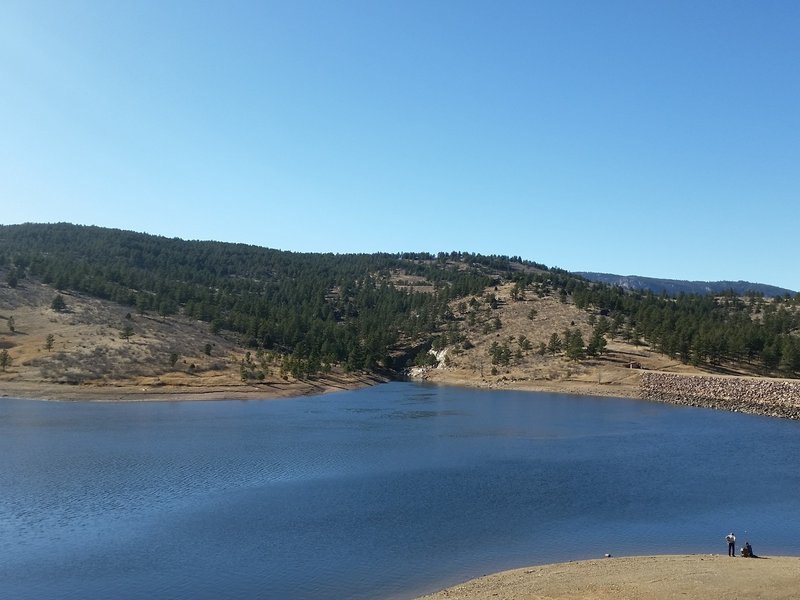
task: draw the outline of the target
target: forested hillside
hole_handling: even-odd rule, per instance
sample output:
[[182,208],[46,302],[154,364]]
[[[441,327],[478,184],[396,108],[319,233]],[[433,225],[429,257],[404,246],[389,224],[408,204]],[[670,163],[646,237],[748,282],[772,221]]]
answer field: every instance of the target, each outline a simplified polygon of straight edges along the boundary
[[[761,295],[681,295],[676,298],[601,284],[515,257],[487,256],[458,252],[433,255],[427,253],[335,255],[287,252],[246,245],[207,241],[187,241],[117,230],[66,224],[27,224],[0,227],[0,266],[7,286],[15,287],[28,278],[51,285],[58,290],[72,290],[130,307],[134,314],[180,315],[194,319],[212,333],[227,332],[235,336],[242,349],[264,350],[283,357],[286,370],[299,379],[338,366],[348,370],[401,370],[432,347],[460,347],[469,342],[465,333],[478,317],[500,330],[502,324],[491,318],[494,286],[513,284],[512,302],[528,297],[551,297],[592,314],[593,331],[589,338],[571,339],[541,350],[543,355],[568,353],[572,361],[602,354],[605,339],[618,338],[649,346],[683,362],[714,368],[734,361],[752,365],[766,375],[797,376],[800,371],[800,296],[766,299]],[[565,338],[568,332],[552,332]]]
[[245,245],[172,239],[124,231],[65,224],[6,226],[0,227],[0,266],[6,270],[6,282],[14,287],[24,277],[37,278],[62,290],[74,290],[129,306],[141,313],[180,314],[206,322],[214,333],[222,329],[238,333],[243,347],[270,349],[292,358],[292,370],[299,375],[317,371],[325,365],[340,363],[352,369],[398,368],[394,355],[404,358],[404,350],[428,339],[447,317],[450,299],[481,293],[493,280],[486,274],[498,268],[494,258],[458,254],[456,262],[423,254],[381,254],[345,255],[292,253]]

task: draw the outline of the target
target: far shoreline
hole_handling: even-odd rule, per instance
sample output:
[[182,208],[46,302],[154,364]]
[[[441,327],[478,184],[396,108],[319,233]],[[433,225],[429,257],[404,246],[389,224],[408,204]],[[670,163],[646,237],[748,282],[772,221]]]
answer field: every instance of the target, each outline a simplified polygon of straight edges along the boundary
[[[766,402],[762,400],[742,399],[735,402],[721,398],[693,399],[652,397],[644,393],[639,377],[632,381],[603,383],[572,379],[550,380],[523,379],[495,380],[479,379],[438,369],[425,371],[422,376],[402,376],[390,373],[338,373],[307,380],[273,381],[256,384],[240,383],[227,383],[190,385],[171,383],[159,380],[134,382],[124,381],[76,384],[22,381],[11,379],[0,379],[0,398],[66,402],[166,402],[248,400],[281,400],[356,390],[390,382],[403,381],[424,385],[484,391],[511,391],[570,395],[588,397],[624,399],[656,404],[664,404],[795,420],[800,419],[800,402]],[[750,377],[728,377],[729,380],[752,381]]]
[[364,374],[345,379],[322,379],[310,381],[256,385],[183,386],[171,385],[146,386],[131,384],[67,384],[0,381],[0,399],[10,399],[61,402],[91,402],[104,403],[127,402],[177,402],[243,400],[281,400],[356,390],[388,382],[387,378],[372,374]]
[[63,402],[78,401],[103,403],[126,402],[171,402],[194,401],[257,400],[278,400],[305,397],[361,389],[390,382],[403,381],[426,385],[488,391],[515,391],[603,397],[640,400],[637,386],[607,386],[567,380],[563,381],[538,381],[510,382],[504,385],[494,385],[475,380],[453,379],[433,379],[414,377],[392,377],[367,372],[340,377],[322,377],[312,380],[255,384],[198,386],[174,385],[151,385],[123,382],[100,384],[95,383],[73,384],[6,380],[0,382],[0,398]]

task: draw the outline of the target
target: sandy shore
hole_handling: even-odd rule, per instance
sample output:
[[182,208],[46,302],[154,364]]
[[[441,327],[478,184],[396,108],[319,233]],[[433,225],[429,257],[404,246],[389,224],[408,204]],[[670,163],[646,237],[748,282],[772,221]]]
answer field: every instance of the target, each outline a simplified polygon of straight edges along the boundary
[[616,381],[612,383],[599,383],[595,381],[565,380],[532,380],[528,379],[516,380],[484,379],[462,371],[442,369],[431,369],[420,376],[412,377],[412,380],[444,386],[491,390],[507,390],[556,393],[621,398],[640,399],[639,372],[631,374],[625,381]]
[[143,401],[249,400],[281,399],[357,389],[386,382],[386,378],[364,375],[344,378],[331,378],[309,381],[255,385],[210,385],[196,386],[172,385],[145,386],[122,383],[109,385],[71,385],[36,382],[0,381],[0,397],[41,400],[70,401],[94,401],[98,402],[125,401],[132,402]]
[[[320,378],[311,381],[273,382],[268,384],[250,385],[245,384],[225,385],[173,385],[165,384],[153,385],[121,381],[108,384],[90,384],[72,385],[31,381],[0,379],[0,397],[68,401],[165,401],[188,400],[261,399],[277,399],[320,394],[361,388],[388,382],[386,378],[365,374],[358,376]],[[422,383],[478,389],[498,389],[637,398],[638,388],[631,386],[606,387],[578,382],[531,382],[513,383],[503,386],[482,385],[477,381],[453,378],[440,380],[416,380]]]
[[463,583],[424,597],[427,600],[536,600],[569,599],[575,600],[636,599],[673,600],[677,598],[704,599],[791,599],[800,597],[800,557],[768,557],[755,559],[731,558],[724,555],[665,555],[661,556],[620,557],[537,566],[498,573]]

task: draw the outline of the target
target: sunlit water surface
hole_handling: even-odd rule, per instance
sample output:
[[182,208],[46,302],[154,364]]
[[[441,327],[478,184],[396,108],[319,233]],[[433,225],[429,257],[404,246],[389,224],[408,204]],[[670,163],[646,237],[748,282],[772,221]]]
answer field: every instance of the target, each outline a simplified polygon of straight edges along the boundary
[[615,554],[725,553],[724,535],[731,530],[750,540],[758,554],[800,554],[800,423],[781,420],[624,400],[534,393],[490,392],[395,383],[358,391],[282,401],[93,404],[0,400],[0,598],[406,598],[493,571],[526,565]]

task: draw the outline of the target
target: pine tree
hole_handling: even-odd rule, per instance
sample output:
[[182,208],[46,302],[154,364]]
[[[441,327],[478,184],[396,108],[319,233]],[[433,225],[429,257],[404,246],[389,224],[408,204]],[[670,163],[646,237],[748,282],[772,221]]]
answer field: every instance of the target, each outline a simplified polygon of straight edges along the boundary
[[58,294],[52,299],[51,305],[51,309],[60,312],[66,310],[66,303],[62,295]]
[[584,341],[581,333],[579,329],[572,330],[566,341],[566,353],[567,357],[573,360],[578,360],[584,356]]
[[4,372],[7,367],[11,366],[12,362],[12,358],[6,349],[3,349],[0,353],[0,367]]

